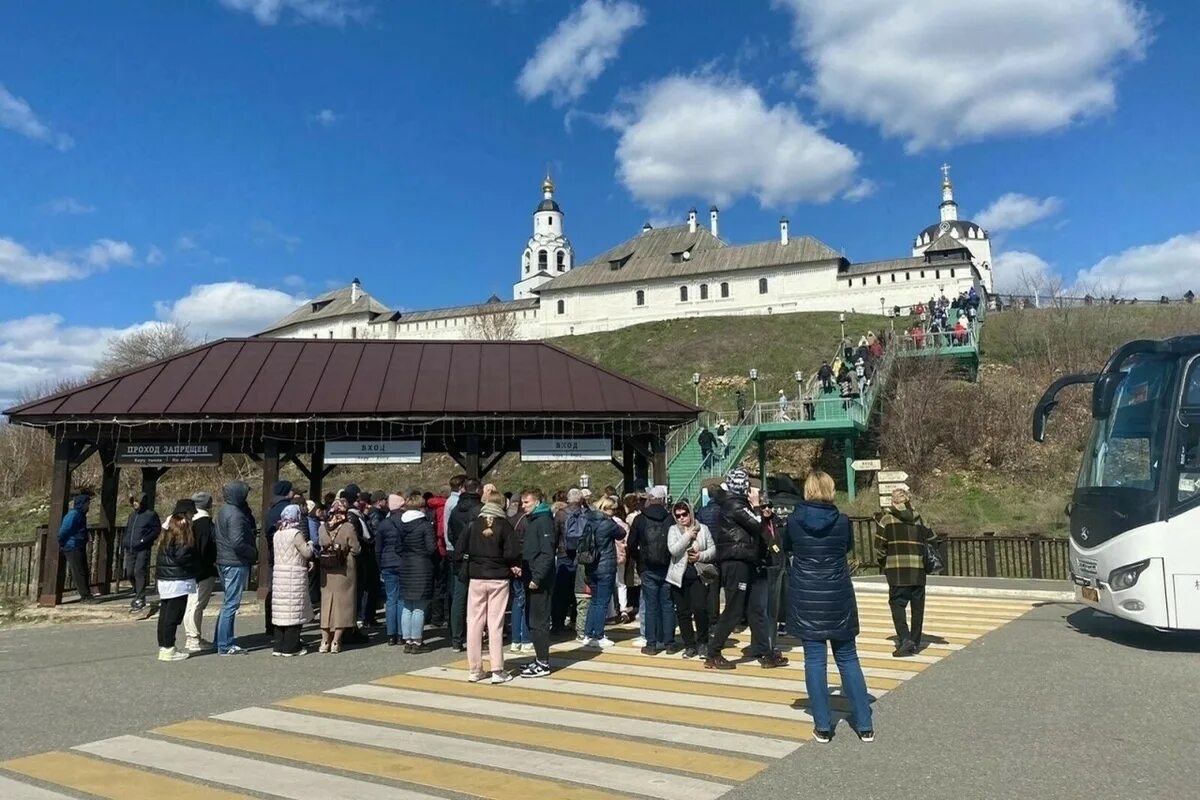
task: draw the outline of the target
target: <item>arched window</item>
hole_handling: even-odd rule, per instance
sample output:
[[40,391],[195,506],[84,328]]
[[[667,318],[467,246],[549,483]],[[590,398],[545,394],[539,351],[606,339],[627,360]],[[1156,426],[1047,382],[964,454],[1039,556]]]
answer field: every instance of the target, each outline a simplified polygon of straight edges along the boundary
[[635,294],[635,302],[637,306],[645,306],[645,294],[644,290],[637,290]]
[[526,250],[523,257],[523,266],[525,274],[529,273],[531,265],[531,255],[530,251]]
[[562,272],[565,270],[565,253],[562,249],[556,252],[556,261],[557,271]]
[[950,278],[954,278],[955,276],[955,272],[954,268],[951,268],[950,271]]
[[708,288],[707,284],[701,284],[699,288],[699,298],[702,300],[708,300]]
[[758,282],[758,288],[759,294],[766,294],[768,291],[768,282],[767,278],[760,278]]
[[539,270],[545,270],[548,265],[548,254],[546,250],[543,249],[538,251],[538,262]]
[[722,282],[720,285],[720,294],[721,298],[727,298],[730,296],[729,285],[727,282]]
[[548,215],[547,220],[547,225],[549,226],[553,226],[553,217]]
[[565,301],[561,299],[557,301],[556,311],[557,309],[557,314],[561,315],[565,313]]
[[881,284],[882,280],[881,279],[881,275],[876,275],[877,285],[880,284]]
[[688,286],[681,286],[679,291],[680,295],[680,302],[688,302]]

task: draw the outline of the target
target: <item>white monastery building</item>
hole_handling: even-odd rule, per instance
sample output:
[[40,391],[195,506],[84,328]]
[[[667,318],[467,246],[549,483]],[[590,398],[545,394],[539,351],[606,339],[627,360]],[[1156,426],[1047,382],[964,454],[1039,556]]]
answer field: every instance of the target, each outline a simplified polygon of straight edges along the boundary
[[772,314],[814,311],[907,312],[909,306],[943,295],[952,297],[973,287],[992,292],[991,247],[988,232],[973,222],[959,219],[948,166],[943,165],[940,220],[921,231],[913,241],[910,257],[855,263],[812,236],[791,236],[787,217],[780,219],[778,239],[744,245],[730,245],[720,238],[718,208],[711,207],[707,226],[701,223],[693,207],[685,224],[655,229],[648,222],[640,233],[578,266],[564,227],[564,213],[554,198],[555,185],[548,176],[542,184],[543,198],[533,214],[533,232],[522,252],[512,301],[493,296],[481,304],[419,311],[393,311],[363,290],[358,280],[310,301],[259,335],[290,338],[453,339],[537,339],[610,330],[650,321],[703,316]]

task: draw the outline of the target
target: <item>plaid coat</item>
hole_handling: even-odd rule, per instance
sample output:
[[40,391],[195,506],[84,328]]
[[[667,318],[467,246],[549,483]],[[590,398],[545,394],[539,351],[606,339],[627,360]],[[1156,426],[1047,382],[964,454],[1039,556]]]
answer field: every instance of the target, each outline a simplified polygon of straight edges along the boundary
[[924,542],[934,540],[933,532],[923,524],[921,517],[909,507],[904,509],[891,508],[876,517],[877,526],[874,539],[875,553],[882,572],[886,575],[889,586],[923,586],[927,583],[924,565]]

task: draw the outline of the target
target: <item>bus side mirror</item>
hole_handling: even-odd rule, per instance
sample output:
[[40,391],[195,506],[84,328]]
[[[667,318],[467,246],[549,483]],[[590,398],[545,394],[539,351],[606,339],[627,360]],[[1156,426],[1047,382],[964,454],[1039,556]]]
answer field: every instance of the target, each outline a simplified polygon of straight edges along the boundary
[[1094,384],[1092,402],[1092,416],[1096,419],[1107,419],[1111,413],[1114,398],[1118,388],[1126,376],[1124,372],[1108,372],[1101,375]]
[[1044,441],[1048,417],[1058,403],[1057,399],[1041,402],[1036,406],[1033,419],[1033,440],[1040,443]]

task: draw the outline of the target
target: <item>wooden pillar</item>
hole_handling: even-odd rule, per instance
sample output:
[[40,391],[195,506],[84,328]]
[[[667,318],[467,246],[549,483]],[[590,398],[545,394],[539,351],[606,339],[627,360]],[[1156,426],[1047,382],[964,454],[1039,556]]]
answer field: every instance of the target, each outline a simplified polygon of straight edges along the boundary
[[326,474],[325,465],[325,442],[321,441],[314,444],[310,464],[310,475],[309,498],[319,504],[323,493],[323,482]]
[[665,443],[662,438],[656,436],[650,441],[654,484],[658,485],[668,486],[669,480],[667,465]]
[[149,509],[154,509],[156,505],[157,485],[158,480],[166,473],[168,467],[143,467],[141,471],[142,473],[142,481],[141,492],[147,497],[146,506]]
[[61,437],[55,443],[49,510],[48,530],[42,554],[42,568],[38,601],[40,606],[55,606],[61,603],[65,578],[65,560],[60,551],[57,535],[66,512],[69,497],[71,466],[71,457],[73,453],[73,442]]
[[631,492],[635,480],[634,459],[634,451],[627,438],[622,440],[622,465],[623,493],[627,493]]
[[464,453],[464,467],[467,477],[482,480],[481,461],[481,441],[479,436],[475,435],[467,436],[466,445],[466,449]]
[[279,441],[271,439],[264,439],[263,446],[262,472],[263,476],[261,513],[258,519],[262,537],[259,542],[258,551],[258,580],[257,597],[263,601],[270,591],[271,581],[271,566],[270,562],[271,532],[267,530],[266,517],[271,506],[273,485],[279,480],[280,452]]
[[93,577],[93,582],[98,585],[99,592],[106,595],[113,593],[115,577],[119,574],[119,566],[114,563],[115,553],[115,545],[118,535],[117,509],[118,501],[120,468],[114,463],[115,451],[109,447],[101,450],[102,468],[102,478],[99,497],[100,512],[98,521],[101,528],[107,530],[102,534],[103,539],[95,544],[97,550],[96,573]]

